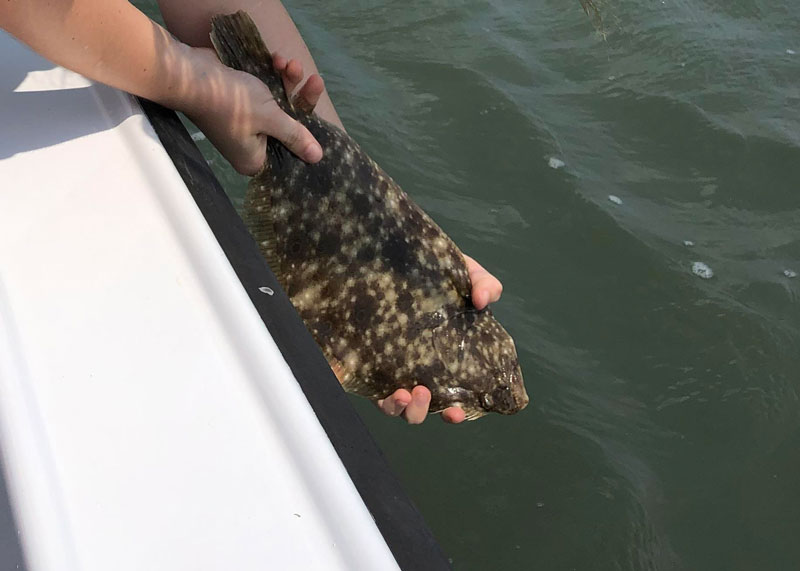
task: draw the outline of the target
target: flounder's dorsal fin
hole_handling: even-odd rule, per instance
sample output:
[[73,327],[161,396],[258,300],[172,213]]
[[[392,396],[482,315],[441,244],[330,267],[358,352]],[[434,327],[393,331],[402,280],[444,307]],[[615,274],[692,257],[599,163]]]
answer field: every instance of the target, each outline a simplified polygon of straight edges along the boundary
[[263,172],[250,180],[246,194],[243,216],[244,221],[271,269],[281,284],[286,285],[280,262],[276,249],[277,240],[274,223],[272,209],[271,192],[265,180],[265,173]]
[[280,74],[275,71],[271,55],[251,17],[245,12],[241,10],[233,14],[213,16],[212,20],[210,37],[213,45],[221,61],[229,67],[252,74],[266,84],[281,109],[291,116],[296,118],[297,114],[288,97]]
[[343,389],[352,392],[359,385],[363,384],[363,381],[358,378],[355,371],[351,370],[346,364],[337,358],[326,353],[326,357],[333,372]]

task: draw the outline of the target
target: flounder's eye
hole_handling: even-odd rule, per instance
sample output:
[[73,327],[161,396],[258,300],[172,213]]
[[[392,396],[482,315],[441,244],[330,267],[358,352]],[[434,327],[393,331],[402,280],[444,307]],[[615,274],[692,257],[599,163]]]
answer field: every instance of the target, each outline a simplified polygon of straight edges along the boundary
[[476,321],[477,311],[468,311],[456,315],[444,322],[433,330],[433,343],[438,357],[451,374],[460,374],[468,361],[473,361],[480,343],[480,336],[474,325]]
[[481,403],[484,409],[489,410],[491,409],[494,403],[493,401],[493,397],[488,393],[483,393],[481,396]]

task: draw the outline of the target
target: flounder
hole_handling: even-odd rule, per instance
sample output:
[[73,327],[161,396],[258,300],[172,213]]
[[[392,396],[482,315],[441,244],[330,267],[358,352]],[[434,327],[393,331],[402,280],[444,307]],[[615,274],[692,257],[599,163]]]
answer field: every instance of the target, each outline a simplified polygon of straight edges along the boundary
[[316,164],[306,164],[273,137],[267,140],[267,160],[261,172],[251,179],[245,200],[244,219],[273,271],[347,391],[375,400],[387,397],[397,389],[425,385],[432,393],[430,412],[438,412],[450,406],[461,406],[470,420],[491,412],[513,414],[528,404],[514,342],[488,309],[476,310],[470,299],[471,284],[463,254],[455,244],[346,133],[290,100],[254,23],[244,11],[213,18],[211,37],[220,59],[227,65],[258,77],[267,85],[282,109],[309,129],[323,147],[323,158]]

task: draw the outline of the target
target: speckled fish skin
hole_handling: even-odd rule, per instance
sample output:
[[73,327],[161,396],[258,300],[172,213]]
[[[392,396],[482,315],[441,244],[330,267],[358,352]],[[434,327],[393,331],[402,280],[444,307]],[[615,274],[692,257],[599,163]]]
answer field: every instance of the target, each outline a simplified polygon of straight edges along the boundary
[[325,150],[321,162],[307,165],[276,139],[268,139],[266,167],[251,181],[245,201],[245,219],[265,257],[347,391],[375,400],[387,397],[397,389],[423,385],[431,390],[431,412],[461,406],[470,420],[491,412],[511,414],[523,409],[528,402],[513,340],[487,309],[477,310],[470,301],[470,280],[463,255],[455,244],[345,132],[312,114],[297,109],[288,101],[279,75],[274,72],[267,49],[253,40],[254,26],[245,13],[214,18],[211,37],[224,63],[256,75],[269,86],[281,107],[306,126]]

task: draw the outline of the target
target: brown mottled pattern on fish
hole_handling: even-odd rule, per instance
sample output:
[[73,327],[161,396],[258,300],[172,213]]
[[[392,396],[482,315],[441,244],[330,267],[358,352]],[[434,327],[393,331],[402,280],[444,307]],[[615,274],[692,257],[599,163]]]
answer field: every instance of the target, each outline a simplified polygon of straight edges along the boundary
[[269,53],[248,15],[242,12],[213,19],[212,38],[223,63],[254,74],[267,84],[283,109],[303,123],[323,146],[323,159],[314,165],[301,161],[276,139],[268,139],[266,167],[251,181],[245,201],[245,219],[261,250],[346,390],[374,400],[387,397],[400,387],[410,389],[421,383],[432,392],[431,412],[440,411],[449,406],[462,406],[470,420],[491,411],[509,414],[522,409],[528,403],[513,341],[487,308],[478,312],[470,302],[470,280],[462,253],[452,241],[346,133],[316,116],[296,109],[287,98],[279,75],[274,71]]

